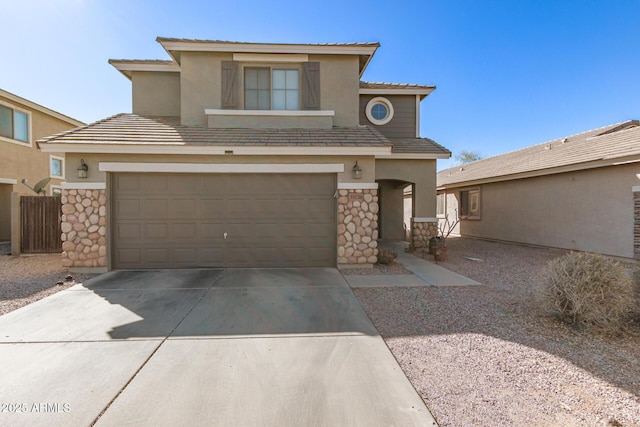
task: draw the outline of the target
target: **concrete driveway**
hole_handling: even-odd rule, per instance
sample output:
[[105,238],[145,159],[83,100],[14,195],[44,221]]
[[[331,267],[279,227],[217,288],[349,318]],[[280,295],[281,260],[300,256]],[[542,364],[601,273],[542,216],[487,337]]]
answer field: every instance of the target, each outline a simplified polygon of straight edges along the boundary
[[320,426],[427,426],[436,424],[337,269],[317,269],[168,270],[111,272],[0,317],[0,425],[119,426],[123,425]]

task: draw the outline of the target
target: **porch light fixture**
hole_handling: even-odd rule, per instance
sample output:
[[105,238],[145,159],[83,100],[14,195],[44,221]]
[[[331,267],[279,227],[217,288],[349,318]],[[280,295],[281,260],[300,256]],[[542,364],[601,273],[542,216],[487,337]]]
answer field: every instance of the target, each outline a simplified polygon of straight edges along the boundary
[[87,178],[88,166],[83,159],[81,159],[81,163],[79,167],[77,169],[78,178]]
[[362,170],[358,164],[357,160],[356,162],[352,169],[353,179],[361,179],[362,177]]

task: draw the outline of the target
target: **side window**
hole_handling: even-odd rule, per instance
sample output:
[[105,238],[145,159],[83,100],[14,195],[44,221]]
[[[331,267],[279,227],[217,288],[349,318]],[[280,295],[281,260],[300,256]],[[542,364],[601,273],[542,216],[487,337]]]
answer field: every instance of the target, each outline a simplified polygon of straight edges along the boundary
[[480,189],[473,189],[473,190],[460,191],[460,214],[461,218],[470,219],[480,219]]
[[50,177],[55,178],[64,179],[64,158],[59,157],[51,155],[50,158]]
[[445,217],[446,215],[446,194],[444,193],[439,193],[441,194],[437,194],[437,216],[440,217]]
[[29,114],[25,112],[15,109],[5,105],[0,105],[0,137],[8,138],[17,141],[25,143],[29,143],[30,140],[29,135]]

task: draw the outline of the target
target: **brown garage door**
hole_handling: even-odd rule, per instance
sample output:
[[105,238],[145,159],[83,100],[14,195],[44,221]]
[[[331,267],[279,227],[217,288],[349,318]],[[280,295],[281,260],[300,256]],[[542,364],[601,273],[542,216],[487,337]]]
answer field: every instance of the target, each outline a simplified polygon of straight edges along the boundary
[[336,266],[336,208],[334,196],[337,177],[333,174],[184,174],[118,173],[112,175],[112,267],[117,269],[146,268],[235,267],[297,267]]

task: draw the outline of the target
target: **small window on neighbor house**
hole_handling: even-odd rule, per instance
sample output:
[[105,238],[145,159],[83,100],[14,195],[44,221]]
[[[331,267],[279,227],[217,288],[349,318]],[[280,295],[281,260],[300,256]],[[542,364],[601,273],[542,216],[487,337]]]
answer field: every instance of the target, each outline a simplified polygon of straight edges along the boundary
[[50,156],[50,177],[64,179],[64,159],[59,157],[54,156]]
[[437,216],[440,217],[444,217],[446,214],[446,206],[445,201],[446,203],[446,197],[445,193],[439,193],[441,194],[437,194]]
[[0,136],[27,143],[29,142],[29,117],[27,113],[13,109],[7,106],[0,105]]
[[460,191],[460,214],[461,218],[472,219],[480,219],[480,189],[475,189],[473,190]]

